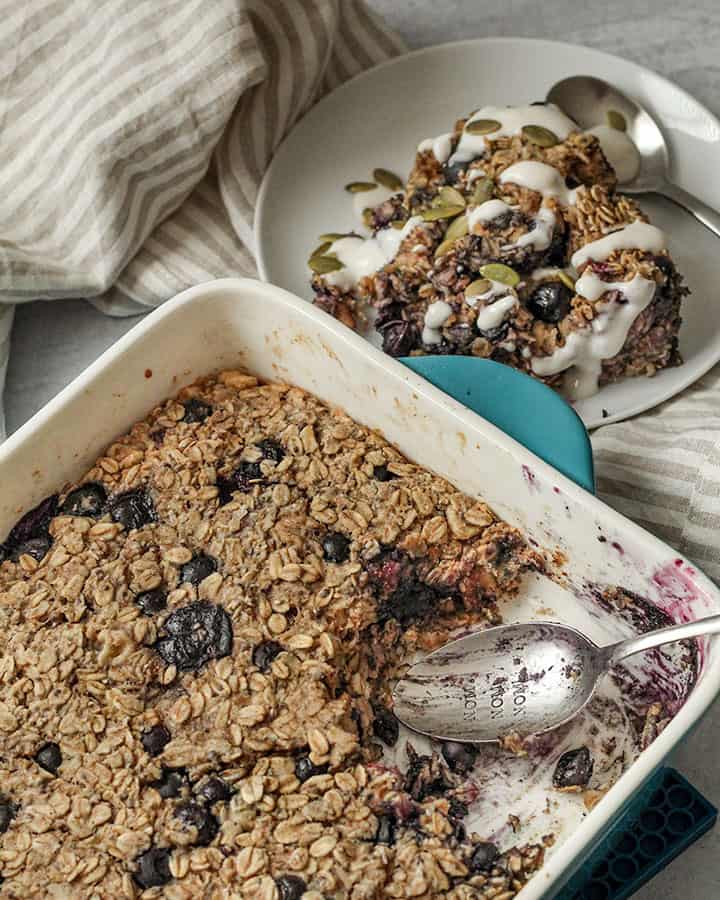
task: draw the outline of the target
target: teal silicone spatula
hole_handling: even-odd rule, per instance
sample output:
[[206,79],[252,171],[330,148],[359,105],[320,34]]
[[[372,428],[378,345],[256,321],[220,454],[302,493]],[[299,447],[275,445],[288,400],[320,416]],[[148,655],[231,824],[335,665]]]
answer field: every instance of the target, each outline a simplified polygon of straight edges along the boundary
[[581,420],[569,404],[556,392],[542,383],[508,366],[482,358],[459,356],[422,356],[401,358],[404,364],[442,390],[496,426],[588,491],[594,492],[594,478],[592,452],[588,434]]

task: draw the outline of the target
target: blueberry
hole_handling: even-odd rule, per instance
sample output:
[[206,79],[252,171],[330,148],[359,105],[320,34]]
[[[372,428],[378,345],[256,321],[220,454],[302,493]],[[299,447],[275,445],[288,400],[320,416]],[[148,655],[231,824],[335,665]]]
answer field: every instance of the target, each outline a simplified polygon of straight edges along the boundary
[[178,805],[175,810],[176,817],[187,827],[196,829],[197,835],[195,843],[199,846],[206,846],[210,844],[218,832],[220,827],[218,820],[206,806],[190,801]]
[[168,665],[174,665],[181,670],[197,670],[212,659],[218,659],[228,655],[232,652],[233,635],[232,622],[227,612],[220,607],[204,601],[197,601],[173,611],[164,622],[163,629],[165,633],[160,637],[155,645],[156,650]]
[[316,775],[325,774],[328,768],[327,765],[315,766],[307,755],[297,759],[295,765],[295,774],[298,779],[303,782]]
[[468,815],[468,805],[454,797],[449,799],[448,808],[448,817],[452,825],[454,837],[459,841],[464,841],[466,838],[466,830],[462,820]]
[[535,288],[527,302],[528,309],[536,318],[549,323],[556,323],[562,320],[570,310],[570,303],[573,295],[571,290],[566,285],[559,281],[542,282]]
[[171,739],[170,731],[163,724],[157,724],[142,732],[140,738],[143,747],[150,756],[156,756],[160,754]]
[[168,799],[176,797],[181,793],[183,787],[189,784],[189,780],[187,772],[183,767],[176,768],[162,767],[161,778],[149,784],[157,790],[163,799]]
[[391,747],[397,742],[399,735],[399,722],[391,710],[379,704],[373,706],[374,717],[373,722],[373,732],[382,742]]
[[47,742],[37,751],[34,758],[36,763],[51,774],[56,775],[58,769],[62,763],[62,753],[57,743],[53,742]]
[[200,584],[204,579],[217,570],[218,565],[216,560],[212,557],[203,553],[199,553],[192,557],[192,559],[183,565],[180,571],[180,581],[184,583],[186,582],[196,585]]
[[506,339],[509,329],[509,322],[503,322],[498,326],[485,330],[478,328],[478,334],[486,340],[495,343],[499,343]]
[[216,776],[210,776],[195,791],[197,797],[203,802],[209,805],[219,802],[225,802],[231,799],[233,792],[230,786],[222,779]]
[[216,482],[220,506],[231,502],[233,492],[249,493],[255,484],[263,483],[263,476],[260,466],[260,462],[254,462],[242,461],[230,476],[218,476]]
[[198,398],[194,397],[182,403],[185,411],[182,421],[189,424],[202,423],[212,412],[212,408],[206,403]]
[[163,589],[157,588],[149,591],[142,592],[135,597],[135,602],[143,614],[147,616],[151,616],[159,613],[165,609],[167,605],[167,597],[166,593]]
[[47,536],[50,522],[57,513],[58,499],[57,495],[53,495],[44,499],[35,507],[26,513],[12,528],[5,542],[6,546],[11,549],[16,546],[33,539]]
[[281,462],[285,455],[285,450],[277,441],[268,438],[262,440],[256,444],[257,448],[261,450],[263,458],[277,463]]
[[16,815],[19,807],[5,796],[0,794],[0,834],[1,834],[7,831],[11,822]]
[[239,491],[244,492],[249,492],[255,483],[263,481],[263,476],[259,461],[242,461],[239,465],[232,476]]
[[282,652],[284,648],[278,642],[272,641],[265,641],[255,646],[253,650],[252,657],[253,664],[262,672],[268,672],[272,662],[278,654]]
[[499,855],[499,851],[495,844],[488,842],[481,842],[475,845],[470,861],[470,867],[473,872],[477,872],[489,869],[493,864]]
[[374,839],[375,844],[385,844],[391,846],[395,844],[395,833],[397,821],[394,815],[390,814],[383,814],[378,817],[378,824]]
[[23,555],[29,555],[39,562],[43,559],[49,550],[52,544],[51,538],[47,535],[31,538],[15,546],[10,552],[10,558],[16,561]]
[[8,557],[16,561],[23,555],[29,555],[38,561],[42,560],[50,548],[52,541],[49,535],[49,526],[52,519],[57,513],[58,503],[57,495],[53,495],[44,499],[35,507],[26,513],[12,528],[2,548],[1,560]]
[[146,491],[142,489],[137,489],[120,494],[111,499],[109,503],[109,509],[112,519],[123,526],[126,531],[140,528],[156,519],[156,515],[152,501]]
[[477,749],[473,745],[449,741],[442,743],[441,750],[443,757],[451,770],[460,774],[465,774],[471,771],[475,763],[478,753]]
[[367,563],[366,568],[369,578],[369,583],[378,603],[378,621],[383,622],[395,618],[402,626],[420,619],[432,610],[444,595],[441,591],[422,582],[417,575],[414,562],[404,552],[394,549],[386,549]]
[[107,500],[107,492],[102,484],[95,482],[88,482],[73,490],[67,495],[60,508],[61,514],[72,516],[82,516],[96,518],[102,514]]
[[279,900],[300,900],[307,889],[306,882],[300,877],[293,875],[283,875],[275,879],[275,883],[279,893]]
[[410,322],[404,321],[390,323],[387,327],[382,328],[381,332],[383,341],[382,346],[383,351],[394,357],[406,356],[417,343],[417,334],[416,330]]
[[452,185],[457,184],[461,175],[466,169],[470,165],[470,161],[455,162],[451,165],[447,163],[443,166],[443,172],[446,184]]
[[414,578],[402,583],[379,609],[379,620],[384,621],[395,618],[401,625],[406,625],[413,621],[417,621],[430,613],[437,603],[439,598],[438,593],[431,587]]
[[671,260],[668,256],[658,254],[651,257],[652,261],[657,267],[667,278],[673,274],[675,270],[674,266]]
[[322,539],[323,553],[325,560],[335,563],[341,563],[349,559],[350,539],[338,532],[330,532]]
[[593,759],[588,748],[584,746],[566,752],[559,759],[552,778],[553,784],[556,788],[579,787],[586,787],[592,775],[594,764]]
[[374,466],[373,471],[373,475],[374,479],[384,483],[395,479],[399,476],[389,470],[386,464],[383,464]]
[[166,848],[156,848],[152,847],[136,858],[137,868],[133,878],[142,890],[166,885],[172,878],[169,866],[170,850]]

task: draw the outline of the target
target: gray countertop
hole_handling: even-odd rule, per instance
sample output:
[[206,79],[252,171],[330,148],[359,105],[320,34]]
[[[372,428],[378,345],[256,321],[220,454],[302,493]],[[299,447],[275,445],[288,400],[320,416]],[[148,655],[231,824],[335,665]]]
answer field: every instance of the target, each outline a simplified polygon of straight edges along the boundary
[[[670,77],[720,116],[720,0],[700,0],[683,4],[666,0],[605,0],[596,4],[582,4],[575,0],[404,0],[370,0],[372,6],[400,33],[411,47],[467,38],[494,35],[537,36],[585,44],[630,58]],[[56,301],[47,304],[40,302],[24,305],[17,311],[5,399],[9,432],[17,428],[138,320],[107,318],[82,301]],[[635,896],[643,900],[673,900],[683,897],[711,900],[720,897],[720,829],[714,829]],[[672,762],[713,802],[720,805],[720,766],[716,749],[720,744],[720,707],[716,707],[677,752]]]

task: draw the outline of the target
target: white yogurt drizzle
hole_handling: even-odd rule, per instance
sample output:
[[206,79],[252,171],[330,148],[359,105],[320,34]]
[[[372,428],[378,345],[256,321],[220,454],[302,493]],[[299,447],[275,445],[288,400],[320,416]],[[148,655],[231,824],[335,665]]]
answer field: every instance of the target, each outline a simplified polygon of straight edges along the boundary
[[485,170],[479,167],[471,169],[467,172],[466,181],[468,186],[472,184],[478,178],[486,175]]
[[421,152],[431,150],[439,162],[444,163],[451,154],[453,133],[444,133],[435,138],[429,138],[422,141],[418,146],[418,151]]
[[550,209],[542,206],[533,218],[536,227],[522,235],[515,241],[506,245],[503,249],[507,250],[516,247],[531,246],[537,250],[544,250],[549,246],[553,238],[556,219],[554,212]]
[[588,133],[595,135],[598,139],[603,153],[614,170],[620,184],[626,184],[634,179],[640,169],[640,156],[636,146],[626,133],[604,124],[600,124],[589,129]]
[[506,284],[490,280],[491,287],[484,293],[465,298],[468,306],[474,308],[479,301],[490,301],[513,292]]
[[439,344],[442,340],[441,328],[453,312],[452,307],[444,301],[438,300],[429,305],[425,314],[422,336],[423,343],[428,344]]
[[519,162],[510,166],[501,173],[499,180],[501,184],[511,183],[541,193],[544,198],[553,197],[566,206],[574,205],[576,198],[576,190],[568,189],[562,176],[554,167],[541,162],[528,160]]
[[472,208],[467,215],[467,219],[469,231],[472,232],[474,228],[478,223],[487,224],[505,213],[513,211],[513,208],[500,199],[492,199],[486,201],[479,205]]
[[517,306],[518,300],[514,294],[510,294],[479,310],[476,319],[477,328],[483,331],[488,331],[501,325],[508,317],[511,311]]
[[353,195],[353,210],[356,220],[364,226],[363,213],[366,208],[374,208],[396,194],[398,192],[381,185],[377,185],[373,190],[358,192]]
[[571,268],[545,267],[541,267],[533,270],[530,274],[530,279],[535,280],[539,280],[552,277],[557,279],[559,273],[563,272],[574,280],[577,277],[575,271]]
[[[623,347],[629,330],[636,318],[651,302],[655,289],[655,282],[637,275],[629,282],[603,282],[595,275],[590,275],[582,288],[593,294],[596,299],[608,290],[621,290],[626,303],[618,303],[614,299],[597,305],[597,314],[588,327],[568,335],[565,344],[548,357],[533,357],[532,362],[533,371],[540,376],[554,375],[574,367],[564,387],[571,400],[583,399],[596,393],[603,360],[613,358]],[[599,284],[591,283],[590,278],[596,279]]]
[[667,245],[665,235],[659,228],[640,221],[636,221],[595,241],[588,243],[573,254],[571,261],[574,268],[578,269],[589,260],[606,261],[614,251],[625,249],[637,249],[649,252],[660,253]]
[[[500,137],[519,134],[523,126],[530,125],[542,126],[554,132],[560,140],[565,140],[570,133],[577,130],[577,125],[555,106],[551,104],[508,107],[484,106],[468,119],[455,152],[450,159],[450,164],[468,162],[484,154],[488,140],[495,140]],[[500,122],[500,129],[486,135],[474,135],[467,132],[467,124],[480,119],[490,119]]]
[[[564,387],[572,400],[583,399],[597,392],[603,361],[618,354],[626,341],[629,330],[637,317],[652,301],[656,286],[655,282],[636,274],[631,281],[607,282],[588,268],[575,283],[576,293],[592,302],[598,301],[607,291],[621,291],[624,303],[611,299],[597,304],[595,317],[587,328],[569,334],[564,345],[558,348],[549,357],[534,357],[531,362],[534,373],[543,376],[554,375],[573,367]],[[666,238],[660,229],[642,222],[633,223],[588,244],[576,251],[571,261],[574,268],[578,269],[590,260],[605,261],[617,250],[634,249],[658,253],[666,247]]]
[[342,269],[328,273],[324,277],[326,282],[344,291],[350,290],[357,282],[379,270],[395,257],[403,240],[418,226],[425,226],[421,216],[414,216],[409,219],[401,230],[391,227],[378,231],[374,237],[364,239],[360,237],[346,237],[336,240],[329,249],[327,253],[334,253],[343,265]]

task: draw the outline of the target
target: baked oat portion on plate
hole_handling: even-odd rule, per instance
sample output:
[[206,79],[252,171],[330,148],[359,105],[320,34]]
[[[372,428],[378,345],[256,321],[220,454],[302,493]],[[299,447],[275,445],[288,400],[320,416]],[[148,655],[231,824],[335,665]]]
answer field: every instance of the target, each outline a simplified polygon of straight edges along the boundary
[[363,218],[362,233],[324,235],[309,261],[316,304],[358,330],[374,329],[389,355],[460,354],[491,358],[531,374],[576,400],[591,396],[603,385],[631,376],[651,374],[682,362],[678,349],[681,301],[688,292],[668,252],[666,235],[648,222],[637,203],[618,192],[616,176],[596,133],[581,132],[576,124],[551,104],[536,104],[520,107],[485,107],[458,121],[452,132],[421,142],[406,185],[383,170],[375,170],[373,181],[347,185]]

